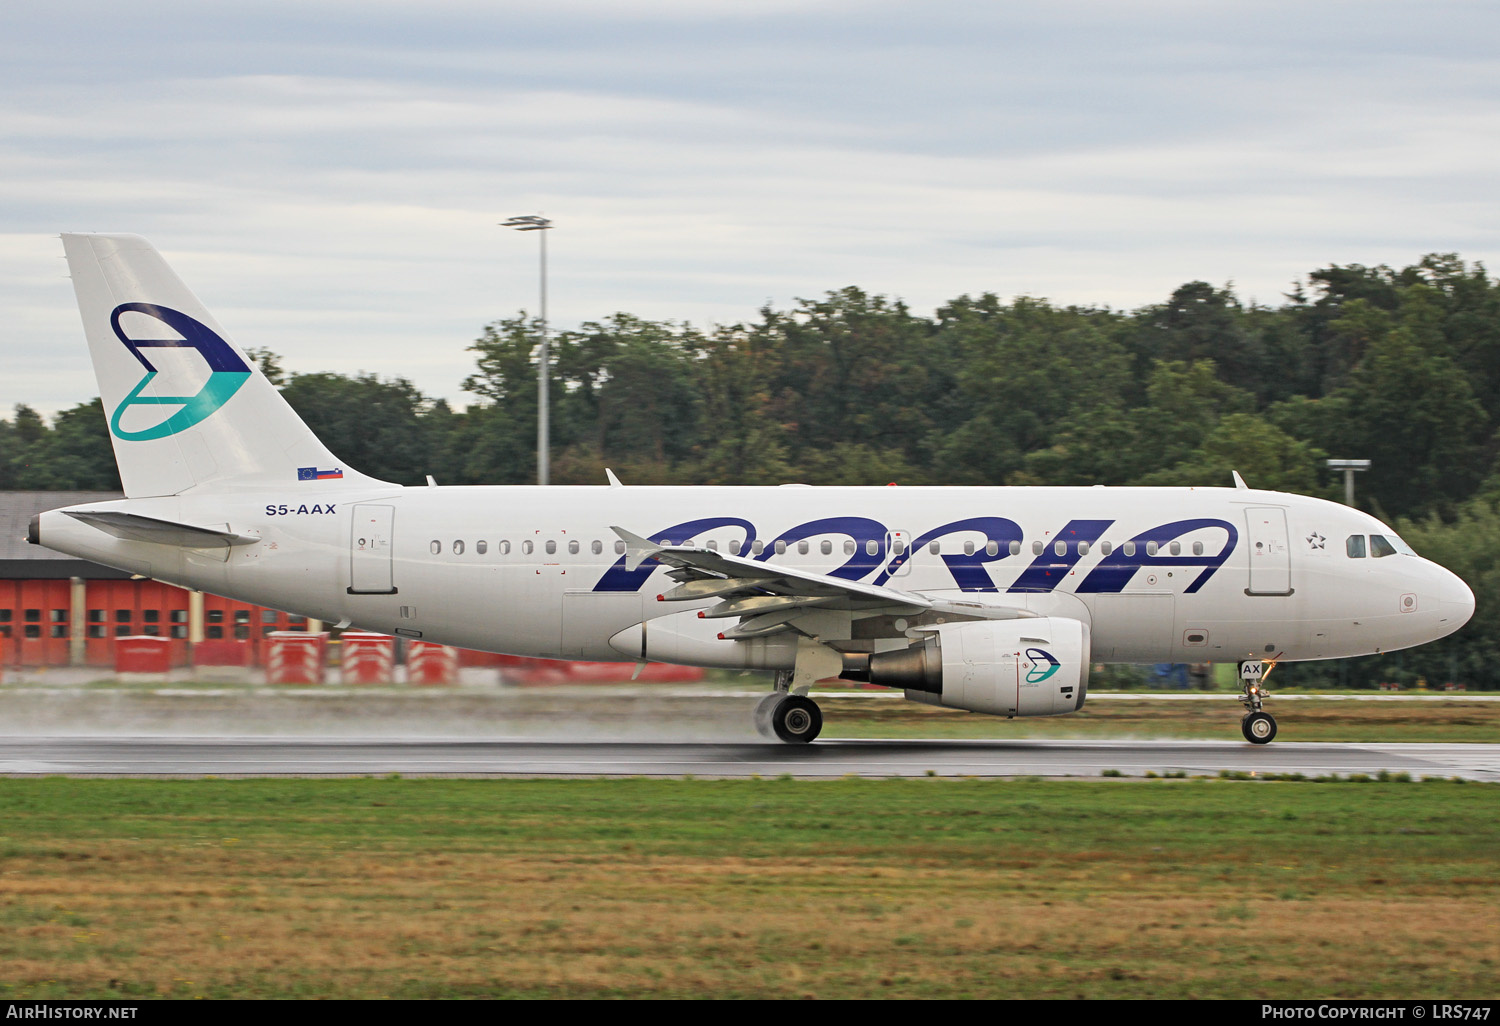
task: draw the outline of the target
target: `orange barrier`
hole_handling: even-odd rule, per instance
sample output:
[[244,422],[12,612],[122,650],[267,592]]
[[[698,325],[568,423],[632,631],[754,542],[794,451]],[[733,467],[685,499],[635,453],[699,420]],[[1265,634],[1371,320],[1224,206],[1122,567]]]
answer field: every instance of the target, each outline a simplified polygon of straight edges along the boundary
[[342,634],[341,677],[343,684],[390,684],[393,680],[395,656],[395,641],[393,637],[372,632],[356,631],[346,631]]
[[[508,665],[501,668],[505,683],[530,686],[582,683],[630,682],[635,671],[635,663],[563,661],[536,659],[518,660],[519,665]],[[702,668],[649,662],[633,680],[638,683],[691,683],[704,679],[704,672]]]
[[268,636],[270,653],[266,663],[267,682],[271,684],[294,684],[307,685],[324,683],[324,651],[328,636],[327,632],[312,633],[289,631],[276,631]]
[[115,669],[117,673],[163,676],[169,673],[171,666],[171,639],[155,636],[127,636],[117,638],[115,648]]
[[205,640],[194,645],[192,649],[192,664],[197,667],[248,667],[251,662],[251,647],[249,642],[244,640]]
[[407,651],[407,682],[414,685],[444,685],[456,683],[458,675],[458,649],[427,642],[414,641],[409,643]]

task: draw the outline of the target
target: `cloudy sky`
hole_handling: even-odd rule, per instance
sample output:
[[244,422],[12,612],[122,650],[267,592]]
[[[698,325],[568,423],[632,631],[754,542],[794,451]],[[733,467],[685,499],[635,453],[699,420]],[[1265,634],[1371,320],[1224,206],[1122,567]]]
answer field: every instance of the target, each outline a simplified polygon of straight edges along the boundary
[[706,324],[750,319],[765,302],[781,306],[850,284],[904,298],[923,314],[956,295],[986,291],[1127,308],[1160,301],[1187,279],[1232,282],[1242,298],[1274,304],[1297,276],[1327,263],[1406,264],[1431,251],[1454,251],[1495,268],[1500,239],[1495,186],[1500,155],[1500,6],[1486,0],[970,2],[632,0],[214,3],[57,1],[0,6],[0,413],[23,401],[50,413],[95,395],[57,231],[133,231],[152,239],[240,344],[276,349],[290,369],[400,374],[460,405],[470,342],[485,322],[536,306],[536,237],[496,227],[509,214],[551,216],[551,310],[557,328],[621,311]]

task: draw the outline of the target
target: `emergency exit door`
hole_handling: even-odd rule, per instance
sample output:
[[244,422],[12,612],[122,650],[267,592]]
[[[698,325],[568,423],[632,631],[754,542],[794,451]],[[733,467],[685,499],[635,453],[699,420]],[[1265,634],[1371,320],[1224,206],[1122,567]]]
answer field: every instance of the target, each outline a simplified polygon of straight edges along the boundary
[[1247,531],[1247,547],[1249,555],[1249,581],[1246,593],[1252,595],[1288,595],[1292,593],[1290,578],[1290,557],[1285,510],[1278,507],[1246,509]]
[[398,593],[393,581],[393,554],[392,547],[394,507],[386,505],[365,504],[354,506],[351,533],[351,565],[349,594],[393,594]]

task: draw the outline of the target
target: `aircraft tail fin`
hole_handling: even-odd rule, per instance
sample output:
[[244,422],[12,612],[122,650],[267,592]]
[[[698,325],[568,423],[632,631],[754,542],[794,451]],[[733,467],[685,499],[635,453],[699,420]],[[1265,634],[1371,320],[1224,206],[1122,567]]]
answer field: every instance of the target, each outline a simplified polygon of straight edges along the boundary
[[206,309],[145,238],[122,234],[63,234],[63,241],[124,489],[127,497],[174,495],[199,486],[250,487],[345,479],[367,479],[339,463],[247,356],[227,336]]

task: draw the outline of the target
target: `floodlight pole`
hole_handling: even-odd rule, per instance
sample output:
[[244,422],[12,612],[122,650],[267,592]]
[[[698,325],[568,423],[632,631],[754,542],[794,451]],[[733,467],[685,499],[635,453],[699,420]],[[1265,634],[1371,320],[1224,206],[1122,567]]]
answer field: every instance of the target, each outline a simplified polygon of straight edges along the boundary
[[1371,460],[1341,459],[1329,459],[1325,462],[1330,469],[1342,470],[1344,474],[1345,494],[1345,504],[1351,507],[1355,507],[1354,494],[1354,473],[1368,470],[1371,464]]
[[523,215],[510,218],[500,225],[522,231],[536,231],[540,233],[540,315],[541,341],[539,353],[538,386],[537,483],[544,486],[549,484],[549,454],[550,450],[549,427],[549,344],[547,314],[547,258],[546,231],[554,226],[549,219],[536,215]]

